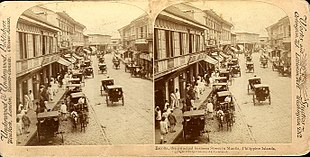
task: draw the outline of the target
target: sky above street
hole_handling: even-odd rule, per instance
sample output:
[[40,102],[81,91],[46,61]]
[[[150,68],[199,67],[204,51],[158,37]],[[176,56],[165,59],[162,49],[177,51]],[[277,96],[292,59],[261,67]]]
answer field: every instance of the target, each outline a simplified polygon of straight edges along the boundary
[[133,3],[137,6],[132,5],[132,2],[128,2],[127,4],[123,3],[103,2],[60,2],[56,3],[52,2],[42,6],[56,12],[60,12],[65,11],[71,17],[76,21],[86,26],[85,34],[94,33],[105,34],[110,35],[114,38],[120,38],[118,30],[119,29],[128,24],[133,20],[138,17],[145,13],[144,9],[147,7],[147,3],[143,2],[137,2]]
[[245,31],[249,32],[258,33],[263,36],[268,36],[265,28],[277,22],[281,18],[286,16],[286,13],[280,8],[276,6],[267,3],[251,1],[202,1],[198,2],[190,3],[196,7],[204,10],[209,9],[213,9],[218,15],[222,14],[222,17],[226,20],[233,23],[235,31]]

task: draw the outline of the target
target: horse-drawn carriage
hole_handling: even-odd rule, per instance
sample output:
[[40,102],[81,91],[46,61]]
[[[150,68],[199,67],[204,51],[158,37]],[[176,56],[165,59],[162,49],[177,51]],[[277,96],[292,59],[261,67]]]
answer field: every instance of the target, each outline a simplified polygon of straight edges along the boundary
[[214,83],[212,86],[212,93],[216,94],[217,92],[224,91],[228,91],[229,89],[229,88],[227,84],[228,83]]
[[105,61],[105,59],[102,55],[99,59],[99,63],[104,63]]
[[84,63],[86,67],[90,67],[91,65],[91,60],[85,60]]
[[52,138],[59,134],[61,134],[61,139],[63,144],[63,139],[62,132],[59,132],[59,112],[57,111],[50,111],[46,112],[38,113],[37,118],[37,134],[38,142],[42,141],[41,140],[41,138],[43,135],[45,139]]
[[227,125],[227,130],[231,130],[231,126],[232,126],[235,120],[234,119],[234,114],[235,106],[232,99],[232,95],[230,91],[219,91],[221,92],[217,92],[216,99],[216,104],[215,108],[217,112],[216,111],[216,115],[218,122],[220,131],[223,128],[225,122]]
[[231,66],[230,71],[231,76],[236,76],[237,74],[240,78],[241,77],[241,73],[240,66],[238,65],[233,65],[235,66]]
[[81,84],[82,82],[85,86],[84,82],[85,84],[84,80],[83,73],[79,72],[73,72],[72,74],[72,78],[75,78],[73,79],[78,78],[79,78]]
[[103,95],[103,91],[107,91],[107,86],[112,85],[114,85],[114,79],[112,78],[105,78],[107,79],[102,79],[101,82],[101,88],[100,89],[101,95]]
[[102,73],[107,73],[107,65],[104,63],[100,63],[98,65],[99,67],[99,71]]
[[247,90],[249,94],[250,90],[254,91],[252,90],[254,90],[254,85],[257,84],[261,84],[261,78],[259,77],[253,77],[248,79],[248,83]]
[[67,90],[69,90],[66,92],[71,94],[72,93],[82,92],[81,84],[69,84],[67,85],[66,86]]
[[120,59],[116,57],[113,57],[112,61],[113,63],[113,68],[118,69],[120,69]]
[[271,102],[271,99],[269,87],[268,85],[260,84],[255,84],[253,89],[254,89],[253,100],[254,105],[256,105],[256,103],[259,103],[263,101],[267,101],[267,99],[270,106]]
[[89,77],[90,75],[93,79],[94,78],[94,74],[93,69],[92,67],[86,67],[83,72],[84,76],[85,77]]
[[68,79],[69,84],[81,84],[81,82],[80,78],[70,78],[72,79]]
[[131,68],[131,73],[130,71],[131,75],[131,76],[136,77],[144,77],[145,75],[145,71],[144,71],[142,66],[133,65]]
[[131,72],[134,65],[132,64],[134,63],[125,63],[125,72]]
[[70,118],[72,122],[73,126],[73,129],[77,129],[78,124],[80,124],[81,131],[84,130],[84,132],[88,122],[87,121],[88,113],[87,115],[88,110],[88,106],[87,99],[84,93],[80,92],[76,93],[71,93],[71,97],[69,108],[70,114]]
[[268,66],[268,59],[266,57],[262,57],[260,60],[261,65],[263,68],[267,68]]
[[248,55],[246,57],[246,62],[252,62],[252,56]]
[[251,72],[254,73],[254,63],[252,62],[246,62],[246,73],[247,73]]
[[108,107],[110,102],[113,104],[113,103],[121,101],[123,106],[124,106],[124,98],[123,91],[121,86],[112,85],[108,85],[110,86],[107,86],[106,93],[107,91],[106,99],[106,103]]
[[225,82],[229,82],[230,86],[232,84],[232,80],[231,76],[230,71],[224,70],[220,70],[219,73],[219,77],[226,77],[227,81]]
[[[203,110],[193,110],[191,111],[185,111],[183,115],[183,140],[185,141],[190,137],[191,139],[195,139],[205,133],[205,111]],[[209,141],[209,138],[208,139]]]

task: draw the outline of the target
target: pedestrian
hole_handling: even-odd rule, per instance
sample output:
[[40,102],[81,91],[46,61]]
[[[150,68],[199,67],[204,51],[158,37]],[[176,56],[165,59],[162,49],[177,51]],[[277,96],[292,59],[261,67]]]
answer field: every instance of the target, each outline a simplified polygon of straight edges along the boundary
[[164,110],[167,110],[169,106],[169,104],[168,100],[165,100]]
[[213,72],[209,78],[209,84],[211,88],[212,88],[214,81],[214,74]]
[[176,118],[173,112],[173,110],[171,110],[171,112],[168,116],[168,118],[170,126],[170,132],[176,132],[174,129],[175,126],[177,122]]
[[53,86],[49,85],[47,90],[49,99],[51,101],[53,101],[53,97],[54,97],[52,89],[52,87]]
[[22,102],[19,102],[18,109],[18,113],[22,113],[21,112],[23,108]]
[[26,134],[30,133],[28,130],[31,123],[30,119],[27,115],[27,111],[24,112],[26,113],[22,116],[22,120],[24,127],[24,131]]
[[16,130],[17,136],[22,135],[23,131],[22,126],[22,122],[20,118],[18,116],[16,119]]
[[196,97],[194,98],[199,100],[200,96],[198,95],[200,95],[199,91],[199,87],[197,82],[194,87],[195,96]]
[[60,108],[60,110],[62,119],[66,121],[67,120],[67,116],[66,118],[67,114],[67,107],[63,101]]
[[29,107],[30,109],[34,109],[34,105],[33,107],[34,101],[34,96],[32,90],[29,90],[28,96],[29,98]]
[[176,107],[177,109],[180,105],[180,93],[177,87],[175,91],[176,105]]
[[206,110],[209,118],[210,117],[212,120],[213,118],[213,111],[214,113],[213,105],[210,99],[208,99],[207,107]]
[[168,133],[168,126],[166,121],[166,117],[162,117],[162,119],[160,123],[160,132],[161,134],[160,141],[161,139],[160,144],[166,143],[166,136]]
[[160,106],[156,106],[155,111],[155,121],[156,119],[155,127],[157,128],[158,127],[160,122],[162,118],[161,111],[159,107]]
[[170,106],[170,108],[174,109],[176,105],[175,106],[176,102],[176,97],[173,91],[170,92],[171,108]]
[[[168,116],[170,111],[166,110],[164,110],[162,116],[163,117],[165,117],[165,121],[167,124],[167,125],[169,129],[169,125]],[[168,109],[169,109],[169,108],[168,107]]]
[[26,93],[24,96],[24,102],[25,104],[24,109],[27,110],[29,109],[29,105],[30,99]]
[[39,113],[41,113],[40,103],[38,102],[36,102],[36,108],[35,113],[36,111],[36,115],[37,117]]

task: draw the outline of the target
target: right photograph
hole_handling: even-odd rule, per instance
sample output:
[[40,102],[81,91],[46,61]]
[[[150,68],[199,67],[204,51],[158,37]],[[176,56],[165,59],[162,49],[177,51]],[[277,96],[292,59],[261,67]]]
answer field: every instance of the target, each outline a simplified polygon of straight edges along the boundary
[[155,144],[217,144],[292,143],[292,113],[291,44],[291,36],[290,19],[282,9],[267,3],[247,1],[205,1],[198,2],[175,4],[166,8],[159,13],[154,24],[154,88],[155,112],[154,116]]

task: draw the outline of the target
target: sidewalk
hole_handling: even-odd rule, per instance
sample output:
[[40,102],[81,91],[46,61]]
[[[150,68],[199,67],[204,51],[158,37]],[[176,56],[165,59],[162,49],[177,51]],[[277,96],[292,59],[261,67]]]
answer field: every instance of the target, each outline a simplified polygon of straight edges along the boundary
[[[37,127],[36,125],[37,121],[35,109],[31,109],[33,110],[28,110],[27,114],[30,119],[31,123],[29,128],[28,131],[31,132],[27,134],[23,133],[23,134],[16,137],[17,139],[17,145],[20,146],[24,146],[28,144],[33,136],[36,136],[37,131]],[[52,110],[56,105],[62,97],[64,95],[65,91],[63,88],[58,88],[58,92],[54,97],[54,101],[52,102],[49,101],[47,104],[47,108]]]
[[[182,126],[183,119],[183,115],[181,110],[183,106],[179,106],[181,107],[175,109],[174,112],[175,115],[177,120],[177,125],[176,123],[175,130],[177,132],[171,133],[169,132],[166,136],[166,144],[173,144],[177,137],[181,135],[183,130],[183,124]],[[206,87],[205,90],[201,96],[200,94],[200,99],[195,101],[193,106],[199,109],[199,108],[204,102],[207,98],[211,92],[211,88],[210,87]],[[157,128],[155,130],[155,144],[160,144],[160,130],[161,129]]]

